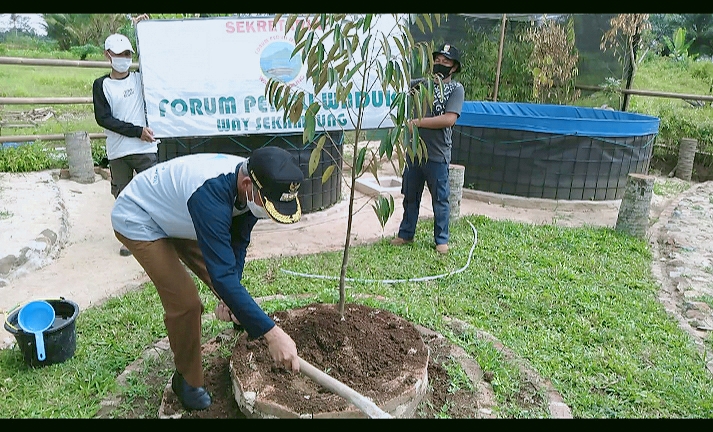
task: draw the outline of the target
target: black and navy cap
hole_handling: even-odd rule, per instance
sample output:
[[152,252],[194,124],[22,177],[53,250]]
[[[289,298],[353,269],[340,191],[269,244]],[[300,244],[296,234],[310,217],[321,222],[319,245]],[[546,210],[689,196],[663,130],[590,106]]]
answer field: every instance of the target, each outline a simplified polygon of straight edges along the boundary
[[304,179],[304,175],[295,157],[286,150],[278,147],[270,146],[253,150],[247,162],[247,167],[250,178],[256,186],[264,207],[270,217],[278,223],[289,224],[299,221],[301,217],[301,205],[297,196],[298,190]]
[[442,45],[435,51],[432,54],[434,58],[438,54],[444,55],[447,58],[454,61],[458,67],[455,72],[459,72],[461,69],[460,53],[457,48],[449,44]]

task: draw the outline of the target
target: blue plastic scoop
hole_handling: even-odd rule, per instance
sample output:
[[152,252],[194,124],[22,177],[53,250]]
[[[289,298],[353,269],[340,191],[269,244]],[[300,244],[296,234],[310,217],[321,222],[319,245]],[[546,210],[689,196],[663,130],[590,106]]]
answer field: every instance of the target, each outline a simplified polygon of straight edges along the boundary
[[43,332],[51,327],[55,319],[55,311],[51,304],[42,300],[36,300],[28,303],[19,310],[18,317],[18,323],[22,330],[28,333],[34,333],[38,360],[44,361],[46,357],[44,342]]

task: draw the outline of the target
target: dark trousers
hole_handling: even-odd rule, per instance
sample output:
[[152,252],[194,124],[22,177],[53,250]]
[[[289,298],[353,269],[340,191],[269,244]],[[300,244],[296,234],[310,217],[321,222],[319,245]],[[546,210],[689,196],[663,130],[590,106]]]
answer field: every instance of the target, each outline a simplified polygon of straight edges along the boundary
[[414,237],[419,214],[421,199],[426,184],[432,197],[432,205],[434,216],[434,244],[446,244],[449,240],[449,221],[450,213],[449,196],[450,192],[448,163],[427,161],[421,164],[407,163],[403,176],[401,192],[404,196],[403,203],[403,217],[399,228],[398,237],[408,240]]
[[184,264],[220,298],[215,292],[197,241],[191,240],[170,238],[153,241],[133,241],[115,231],[116,238],[129,249],[155,285],[164,310],[164,321],[168,335],[170,346],[174,355],[174,362],[176,369],[192,387],[200,387],[204,385],[204,378],[202,366],[201,337],[201,318],[204,308],[192,277],[182,264]]
[[111,177],[111,193],[116,198],[132,179],[134,175],[134,171],[138,173],[157,164],[158,158],[156,153],[148,153],[146,154],[134,154],[115,159],[109,161],[109,165]]

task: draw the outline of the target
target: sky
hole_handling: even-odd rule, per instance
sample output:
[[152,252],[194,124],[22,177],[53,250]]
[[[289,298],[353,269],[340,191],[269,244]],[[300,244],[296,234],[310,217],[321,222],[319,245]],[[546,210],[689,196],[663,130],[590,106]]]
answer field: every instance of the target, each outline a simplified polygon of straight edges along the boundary
[[[17,14],[21,16],[29,18],[30,20],[28,23],[34,30],[38,35],[46,35],[46,31],[42,25],[44,21],[41,14]],[[3,13],[5,14],[0,14],[0,31],[4,31],[12,28],[12,22],[10,19],[11,14]]]

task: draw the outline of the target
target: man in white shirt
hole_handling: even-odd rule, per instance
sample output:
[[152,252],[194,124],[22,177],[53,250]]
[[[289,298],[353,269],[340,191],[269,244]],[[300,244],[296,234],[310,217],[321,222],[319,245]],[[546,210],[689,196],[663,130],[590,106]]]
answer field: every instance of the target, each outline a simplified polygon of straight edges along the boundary
[[[105,41],[105,56],[111,63],[110,73],[96,79],[93,84],[93,102],[96,122],[105,129],[107,157],[111,175],[111,193],[116,198],[133,177],[134,172],[138,173],[156,164],[158,160],[157,151],[158,141],[154,139],[153,132],[147,125],[145,105],[143,95],[140,71],[129,71],[134,50],[128,38],[121,34],[111,34]],[[130,256],[129,250],[122,246],[120,252],[122,256]],[[146,19],[148,15],[142,15],[134,19],[134,23]]]

